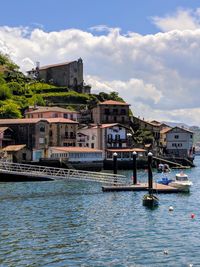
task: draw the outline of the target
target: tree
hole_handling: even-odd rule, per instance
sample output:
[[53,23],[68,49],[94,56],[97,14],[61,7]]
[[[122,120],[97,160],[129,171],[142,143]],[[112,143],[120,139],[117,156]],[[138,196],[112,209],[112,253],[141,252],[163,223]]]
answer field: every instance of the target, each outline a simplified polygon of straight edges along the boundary
[[24,92],[24,88],[21,86],[22,85],[16,82],[11,82],[7,83],[7,84],[14,96],[15,95],[22,95]]
[[2,106],[0,108],[0,118],[2,119],[9,118],[7,119],[12,118],[21,118],[21,115],[20,108],[16,103],[11,100],[10,100],[3,102]]
[[8,88],[7,84],[0,84],[0,100],[5,100],[9,98],[11,98],[11,93],[9,87]]

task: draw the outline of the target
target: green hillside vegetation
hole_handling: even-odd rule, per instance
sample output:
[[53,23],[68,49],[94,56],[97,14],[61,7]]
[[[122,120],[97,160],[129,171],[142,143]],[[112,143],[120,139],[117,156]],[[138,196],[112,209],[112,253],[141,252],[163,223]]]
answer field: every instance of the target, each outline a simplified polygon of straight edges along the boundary
[[57,87],[52,84],[49,84],[26,77],[23,73],[19,71],[19,66],[14,63],[9,57],[8,55],[4,55],[0,52],[0,118],[19,118],[23,117],[24,110],[30,105],[37,105],[41,106],[50,105],[54,105],[58,104],[65,107],[78,110],[86,108],[91,108],[95,106],[99,101],[111,100],[122,101],[124,102],[122,98],[118,96],[118,93],[112,92],[109,94],[102,92],[98,94],[84,94],[78,93],[65,87]]

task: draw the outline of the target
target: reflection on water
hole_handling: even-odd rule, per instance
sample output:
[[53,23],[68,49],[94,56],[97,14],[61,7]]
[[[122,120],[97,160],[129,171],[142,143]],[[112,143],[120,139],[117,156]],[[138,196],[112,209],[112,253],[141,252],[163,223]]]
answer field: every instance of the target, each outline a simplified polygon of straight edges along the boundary
[[[116,192],[102,193],[100,185],[86,182],[64,182],[60,181],[52,182],[16,183],[0,183],[0,232],[1,236],[0,243],[0,266],[38,266],[140,266],[187,266],[191,263],[195,266],[200,266],[200,258],[199,251],[200,243],[199,237],[200,227],[199,223],[200,213],[199,209],[200,203],[199,197],[200,185],[200,167],[185,171],[194,183],[190,194],[159,194],[160,204],[156,210],[149,210],[142,205],[142,198],[145,192]],[[144,182],[147,178],[147,173],[143,171],[138,173],[138,179]],[[173,206],[175,211],[169,212],[168,207]],[[124,172],[130,178],[133,172]],[[191,220],[191,213],[195,213],[195,218]],[[200,159],[195,162],[200,166]],[[174,171],[170,175],[175,175]]]

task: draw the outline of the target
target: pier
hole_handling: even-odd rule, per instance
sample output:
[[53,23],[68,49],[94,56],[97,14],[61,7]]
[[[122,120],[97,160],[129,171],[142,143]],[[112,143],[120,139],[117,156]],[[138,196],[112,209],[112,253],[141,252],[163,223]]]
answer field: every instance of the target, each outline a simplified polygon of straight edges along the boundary
[[68,180],[87,181],[94,182],[111,185],[116,184],[126,184],[126,177],[123,175],[108,173],[96,172],[84,171],[73,169],[67,169],[50,167],[34,165],[14,163],[2,161],[0,161],[0,182],[8,182],[31,181],[43,181],[64,180]]
[[[148,191],[148,184],[146,183],[137,183],[139,184],[127,185],[121,185],[107,186],[103,186],[102,189],[103,192],[111,192],[128,191]],[[178,193],[182,192],[182,190],[166,185],[155,183],[153,183],[153,193]]]

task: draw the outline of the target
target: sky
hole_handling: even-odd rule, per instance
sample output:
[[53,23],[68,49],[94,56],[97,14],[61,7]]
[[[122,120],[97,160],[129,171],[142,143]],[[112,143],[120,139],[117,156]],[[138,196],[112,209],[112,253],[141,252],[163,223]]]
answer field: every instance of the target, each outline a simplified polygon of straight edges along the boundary
[[0,32],[0,52],[10,55],[11,59],[18,64],[24,73],[35,66],[38,60],[41,66],[49,64],[59,63],[82,58],[84,65],[84,82],[92,85],[92,93],[116,91],[130,105],[134,115],[148,120],[171,121],[200,126],[200,13],[200,1],[194,0],[171,0],[167,1],[161,0],[78,0],[74,1],[62,0],[39,0],[31,1],[17,0],[1,1]]

